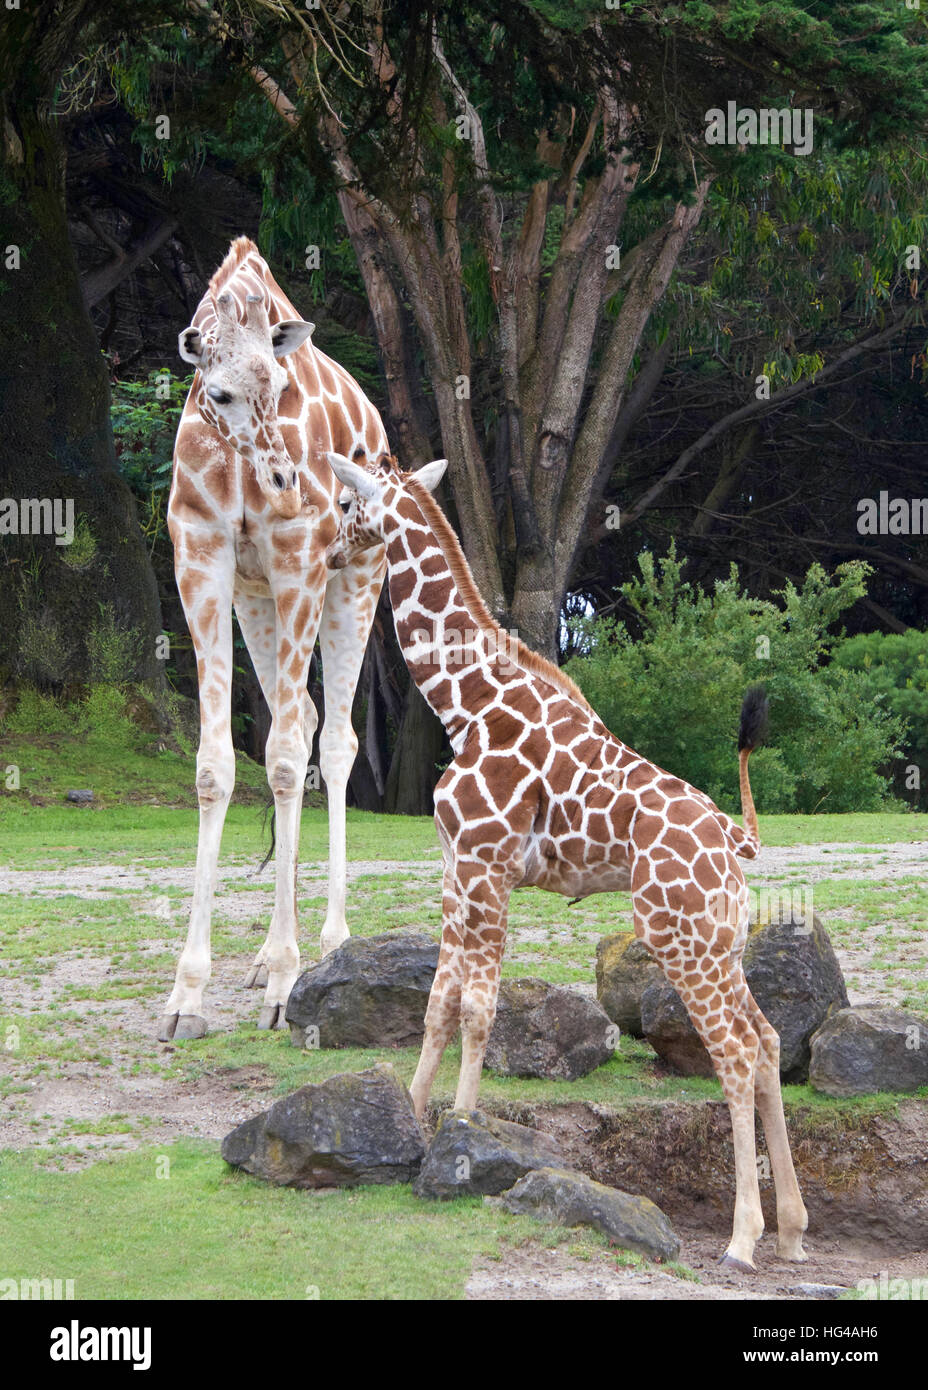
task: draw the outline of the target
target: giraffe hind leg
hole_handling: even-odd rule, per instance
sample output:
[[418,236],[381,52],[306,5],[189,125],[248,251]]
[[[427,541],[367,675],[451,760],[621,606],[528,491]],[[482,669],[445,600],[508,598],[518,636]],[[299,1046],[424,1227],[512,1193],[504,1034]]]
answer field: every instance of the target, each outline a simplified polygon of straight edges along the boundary
[[676,990],[711,1059],[727,1103],[731,1119],[735,1162],[736,1192],[732,1238],[721,1261],[734,1269],[754,1272],[753,1250],[764,1229],[756,1157],[755,1122],[755,1084],[762,1043],[737,989],[730,962],[730,941],[714,944],[702,956],[686,949],[697,936],[690,926],[682,932],[675,916],[656,914],[648,920],[636,922],[636,932],[660,965],[671,986]]
[[761,1048],[756,1075],[756,1104],[763,1123],[768,1153],[776,1190],[778,1235],[777,1252],[780,1258],[794,1262],[803,1262],[808,1258],[803,1249],[803,1236],[808,1226],[808,1218],[796,1177],[784,1114],[779,1071],[779,1037],[756,1003],[742,975],[745,1004],[752,1024],[760,1039]]

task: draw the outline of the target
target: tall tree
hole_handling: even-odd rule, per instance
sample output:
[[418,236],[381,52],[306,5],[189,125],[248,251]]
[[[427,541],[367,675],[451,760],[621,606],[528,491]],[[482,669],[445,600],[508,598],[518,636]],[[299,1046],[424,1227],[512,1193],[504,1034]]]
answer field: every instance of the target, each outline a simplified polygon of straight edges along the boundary
[[[109,413],[107,372],[88,316],[68,235],[64,191],[65,156],[59,125],[62,80],[78,50],[101,41],[101,29],[125,32],[131,7],[102,10],[90,0],[73,0],[66,4],[28,4],[0,15],[0,208],[3,212],[0,329],[4,350],[0,373],[0,497],[6,501],[0,520],[0,668],[51,685],[84,680],[143,680],[160,687],[163,668],[155,646],[161,623],[155,581],[138,526],[132,496],[116,470]],[[57,502],[58,536],[53,532]]]
[[662,353],[646,334],[703,212],[712,180],[743,158],[745,180],[757,179],[768,153],[706,143],[709,108],[815,109],[822,140],[899,135],[899,121],[923,123],[925,58],[913,12],[879,2],[838,8],[821,18],[819,6],[787,0],[761,7],[747,0],[715,5],[628,4],[606,11],[589,0],[569,6],[529,0],[503,7],[478,0],[454,8],[366,0],[308,11],[291,0],[246,3],[252,24],[224,35],[317,166],[323,161],[334,180],[372,302],[392,307],[374,318],[396,409],[420,448],[423,434],[408,385],[408,324],[395,305],[407,298],[432,388],[465,548],[487,601],[498,616],[548,655],[556,651],[560,614],[581,543],[597,510],[620,443],[661,377]]

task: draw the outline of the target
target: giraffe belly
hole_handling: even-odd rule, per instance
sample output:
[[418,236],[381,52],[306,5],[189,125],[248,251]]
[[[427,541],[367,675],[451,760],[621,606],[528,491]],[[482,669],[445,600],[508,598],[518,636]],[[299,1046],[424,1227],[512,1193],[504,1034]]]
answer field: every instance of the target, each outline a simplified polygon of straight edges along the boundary
[[631,866],[625,853],[616,844],[609,855],[603,851],[596,862],[580,862],[567,850],[549,837],[532,836],[524,854],[525,871],[520,886],[535,886],[570,897],[583,897],[595,892],[629,891],[631,880]]

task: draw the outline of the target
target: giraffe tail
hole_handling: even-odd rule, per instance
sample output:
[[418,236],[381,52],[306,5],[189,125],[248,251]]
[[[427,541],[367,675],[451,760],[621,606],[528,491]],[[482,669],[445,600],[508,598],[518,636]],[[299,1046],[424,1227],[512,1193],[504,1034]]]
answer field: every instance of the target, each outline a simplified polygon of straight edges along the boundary
[[760,838],[756,812],[750,785],[748,764],[751,753],[766,737],[769,715],[769,702],[763,685],[753,685],[746,691],[742,705],[738,743],[739,755],[740,790],[743,819],[742,839],[735,851],[740,857],[754,858],[760,849]]

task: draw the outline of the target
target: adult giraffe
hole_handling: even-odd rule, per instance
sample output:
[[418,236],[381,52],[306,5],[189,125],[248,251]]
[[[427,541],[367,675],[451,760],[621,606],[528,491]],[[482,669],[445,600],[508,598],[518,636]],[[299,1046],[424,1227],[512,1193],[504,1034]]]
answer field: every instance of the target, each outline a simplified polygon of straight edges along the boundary
[[388,447],[380,416],[348,373],[311,345],[312,324],[299,319],[253,242],[243,237],[235,240],[178,343],[181,358],[198,368],[178,428],[168,517],[178,587],[197,659],[201,729],[196,781],[200,812],[194,891],[188,933],[158,1036],[163,1040],[203,1036],[202,994],[210,973],[210,922],[221,835],[235,774],[230,718],[233,607],[272,715],[265,762],[277,813],[275,902],[268,935],[246,979],[246,986],[267,984],[258,1027],[277,1027],[299,969],[296,911],[296,877],[300,815],[308,758],[318,718],[307,690],[308,668],[318,632],[320,638],[326,715],[320,739],[320,767],[328,789],[330,894],[320,945],[326,954],[348,936],[345,914],[345,790],[358,743],[350,721],[353,696],[384,573],[383,549],[374,548],[335,574],[325,566],[325,552],[337,532],[339,485],[326,460],[326,451],[378,453]]
[[389,588],[397,635],[412,677],[445,726],[455,755],[435,789],[435,819],[444,860],[442,945],[425,1021],[425,1039],[410,1094],[421,1118],[443,1051],[460,1024],[462,1057],[455,1109],[475,1108],[485,1049],[494,1020],[511,890],[520,885],[546,888],[573,898],[604,891],[631,890],[636,933],[678,993],[713,1062],[731,1113],[736,1169],[735,1227],[724,1259],[735,1267],[752,1270],[754,1246],[764,1228],[756,1163],[754,1108],[761,1112],[776,1189],[779,1255],[804,1261],[802,1238],[807,1220],[792,1161],[779,1084],[779,1038],[750,994],[741,964],[749,923],[748,892],[738,858],[755,858],[760,841],[747,765],[766,713],[766,700],[751,691],[745,701],[738,749],[744,828],[720,811],[706,795],[647,761],[610,734],[569,677],[499,629],[481,599],[459,544],[431,493],[445,469],[443,460],[406,475],[385,457],[372,470],[332,453],[331,468],[352,492],[328,561],[333,567],[353,562],[366,548],[386,546]]

